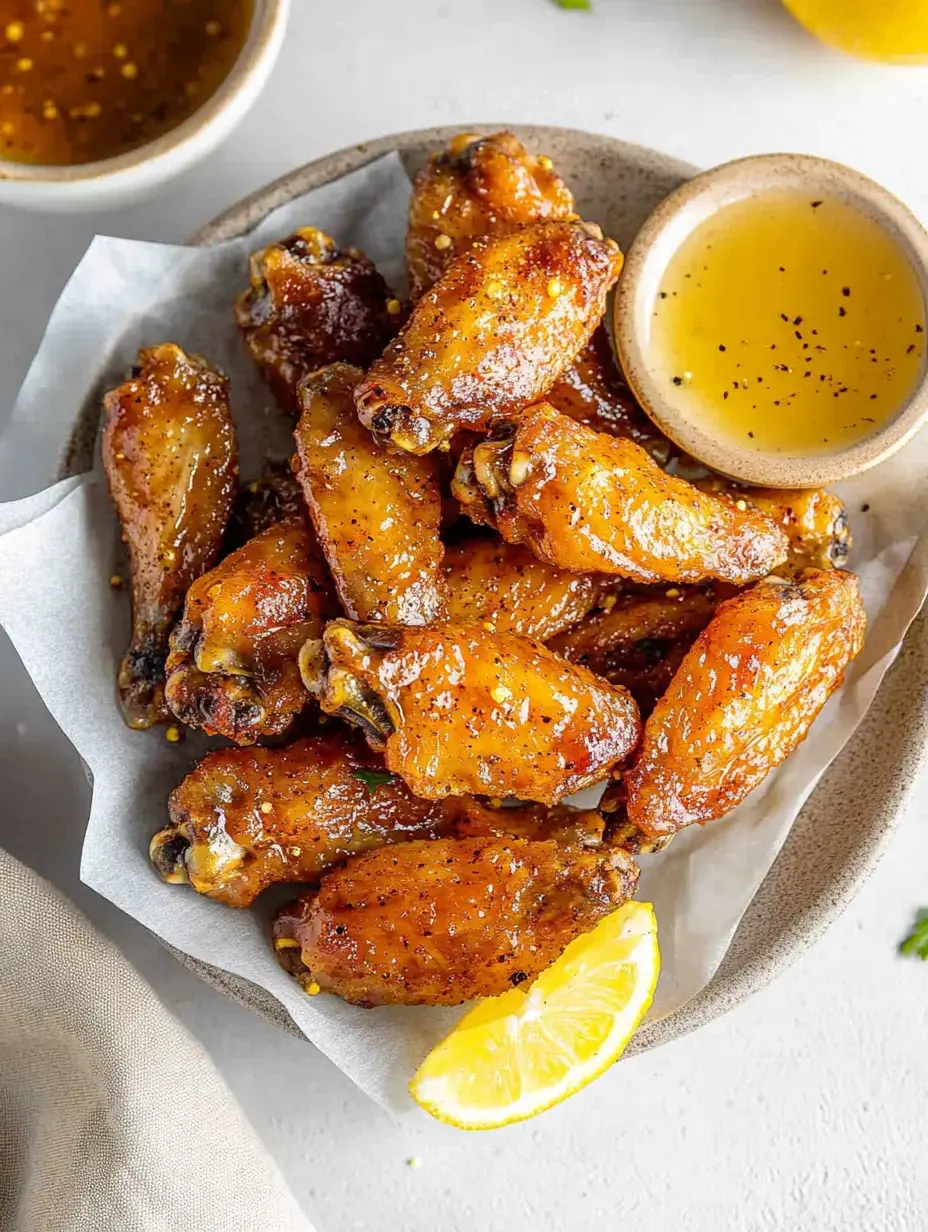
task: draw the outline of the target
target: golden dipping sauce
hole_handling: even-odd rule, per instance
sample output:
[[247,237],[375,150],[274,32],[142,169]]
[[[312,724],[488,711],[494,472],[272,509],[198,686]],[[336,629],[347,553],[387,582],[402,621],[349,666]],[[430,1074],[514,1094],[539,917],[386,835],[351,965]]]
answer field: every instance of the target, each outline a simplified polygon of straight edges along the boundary
[[781,190],[728,205],[698,227],[676,253],[664,277],[655,306],[651,342],[677,405],[684,398],[691,416],[706,429],[762,451],[804,456],[826,454],[864,439],[901,408],[916,385],[925,363],[925,306],[916,274],[889,235],[874,221],[837,199],[819,199],[794,190]]
[[0,158],[45,166],[81,164],[116,156],[146,144],[184,121],[212,95],[227,76],[247,38],[254,0],[0,0]]

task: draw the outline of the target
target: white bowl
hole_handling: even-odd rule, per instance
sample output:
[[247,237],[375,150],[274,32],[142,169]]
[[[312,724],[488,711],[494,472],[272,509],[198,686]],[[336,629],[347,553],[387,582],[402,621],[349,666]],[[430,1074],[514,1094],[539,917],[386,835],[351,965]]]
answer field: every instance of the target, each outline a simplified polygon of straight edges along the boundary
[[72,166],[43,166],[0,160],[0,202],[23,209],[52,212],[73,212],[122,206],[150,192],[208,154],[230,134],[256,100],[268,78],[281,48],[291,0],[256,0],[249,35],[228,76],[212,96],[185,121],[153,141],[118,157]]

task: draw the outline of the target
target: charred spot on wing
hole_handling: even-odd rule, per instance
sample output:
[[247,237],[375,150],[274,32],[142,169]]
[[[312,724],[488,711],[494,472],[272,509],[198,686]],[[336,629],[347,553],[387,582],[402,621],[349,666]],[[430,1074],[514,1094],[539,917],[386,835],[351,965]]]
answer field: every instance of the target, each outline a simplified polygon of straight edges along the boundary
[[190,842],[180,830],[172,826],[159,831],[152,839],[149,848],[149,854],[152,865],[164,881],[173,884],[187,882],[186,854],[190,847]]

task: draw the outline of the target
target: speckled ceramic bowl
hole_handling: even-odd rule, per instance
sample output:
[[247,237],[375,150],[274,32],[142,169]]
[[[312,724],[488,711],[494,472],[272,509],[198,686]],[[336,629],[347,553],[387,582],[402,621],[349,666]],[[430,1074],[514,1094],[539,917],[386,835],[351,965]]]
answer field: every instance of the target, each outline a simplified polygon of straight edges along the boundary
[[[639,1052],[688,1033],[730,1009],[772,980],[810,946],[842,911],[879,860],[899,816],[908,789],[924,763],[928,732],[928,625],[923,614],[912,626],[898,662],[889,672],[864,722],[827,772],[796,821],[776,861],[743,918],[727,954],[711,983],[681,1010],[663,1020],[645,1025],[633,1041],[628,1053]],[[513,130],[532,148],[549,153],[574,190],[582,214],[595,220],[626,247],[656,205],[696,170],[655,152],[601,136],[571,130],[517,126]],[[441,128],[395,135],[332,154],[301,168],[241,202],[192,237],[195,244],[210,245],[244,234],[275,207],[397,148],[413,173],[431,152],[460,130]],[[300,1034],[281,1005],[261,988],[178,953],[180,960],[210,983],[293,1034]],[[73,469],[86,469],[86,425],[83,446],[70,458]],[[497,131],[508,124],[468,126],[468,131]]]
[[628,252],[614,303],[613,334],[626,377],[643,407],[666,435],[693,457],[722,473],[744,482],[773,487],[817,487],[839,482],[880,463],[910,440],[928,416],[928,369],[923,365],[920,379],[905,403],[870,435],[854,445],[822,455],[798,456],[765,452],[706,431],[699,417],[693,415],[685,397],[677,397],[665,370],[654,362],[650,340],[655,301],[670,261],[692,232],[723,207],[774,191],[800,190],[812,196],[836,198],[875,221],[892,239],[918,277],[923,299],[928,303],[928,234],[916,218],[900,201],[874,181],[841,164],[810,156],[790,154],[771,154],[736,160],[689,179],[660,203],[641,228]]

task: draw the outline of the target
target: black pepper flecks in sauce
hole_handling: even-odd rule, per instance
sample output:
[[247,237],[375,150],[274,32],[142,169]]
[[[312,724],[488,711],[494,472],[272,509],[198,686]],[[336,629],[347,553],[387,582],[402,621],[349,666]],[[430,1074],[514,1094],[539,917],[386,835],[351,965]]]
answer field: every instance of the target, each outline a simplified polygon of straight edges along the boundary
[[[814,200],[796,191],[779,191],[726,207],[695,230],[671,262],[657,298],[651,345],[674,387],[672,398],[684,398],[693,415],[723,434],[762,450],[810,456],[859,441],[896,412],[912,391],[925,365],[925,309],[917,278],[900,249],[878,224],[837,199]],[[739,373],[742,362],[753,370],[750,399]],[[734,336],[741,340],[736,350],[725,343]]]

